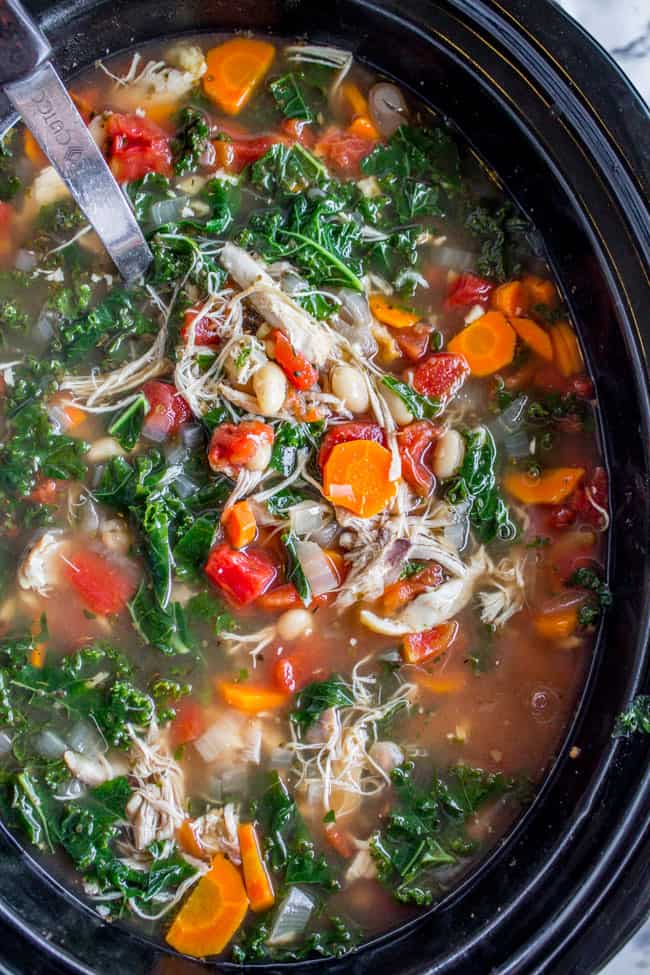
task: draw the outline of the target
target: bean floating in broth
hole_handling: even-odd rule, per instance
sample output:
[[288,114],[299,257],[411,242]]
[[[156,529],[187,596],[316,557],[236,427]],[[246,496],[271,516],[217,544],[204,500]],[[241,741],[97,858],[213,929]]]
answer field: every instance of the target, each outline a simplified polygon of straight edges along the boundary
[[608,484],[593,430],[594,394],[572,325],[527,224],[459,140],[435,114],[337,49],[239,36],[161,44],[98,66],[73,82],[72,94],[148,237],[154,259],[146,279],[126,289],[29,132],[18,127],[5,134],[0,151],[0,323],[2,331],[0,450],[0,800],[5,821],[23,832],[108,917],[156,924],[170,946],[196,958],[228,952],[237,962],[340,954],[435,902],[505,832],[562,741],[601,615],[611,600],[601,565],[603,533],[608,529]]

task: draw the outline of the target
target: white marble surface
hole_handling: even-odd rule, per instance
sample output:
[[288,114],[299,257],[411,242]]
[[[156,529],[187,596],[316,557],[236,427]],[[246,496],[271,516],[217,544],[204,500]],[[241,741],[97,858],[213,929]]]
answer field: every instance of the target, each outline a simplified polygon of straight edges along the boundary
[[[650,0],[557,0],[562,7],[591,34],[616,60],[646,100],[650,103]],[[650,971],[650,918],[641,930],[603,970],[601,975],[648,975]],[[579,975],[594,975],[590,971]]]

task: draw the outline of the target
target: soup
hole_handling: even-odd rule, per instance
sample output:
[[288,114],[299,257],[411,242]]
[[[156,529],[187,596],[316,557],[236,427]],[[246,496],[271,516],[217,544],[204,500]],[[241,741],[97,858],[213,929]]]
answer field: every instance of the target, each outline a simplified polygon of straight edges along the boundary
[[154,258],[146,279],[127,289],[30,134],[19,127],[5,136],[0,159],[0,321],[2,325],[0,747],[3,814],[103,916],[135,924],[186,955],[250,961],[341,954],[436,903],[494,845],[530,799],[564,735],[609,592],[601,565],[609,497],[594,425],[594,393],[574,330],[531,227],[504,196],[495,178],[441,118],[337,49],[244,36],[200,37],[113,59],[78,77],[72,94],[145,230]]

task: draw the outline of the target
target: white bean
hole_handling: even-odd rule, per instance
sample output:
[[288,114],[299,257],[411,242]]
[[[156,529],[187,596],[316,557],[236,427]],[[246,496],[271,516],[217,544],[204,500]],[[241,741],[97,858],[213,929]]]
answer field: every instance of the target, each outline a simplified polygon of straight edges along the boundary
[[463,438],[455,429],[448,429],[436,442],[433,449],[432,468],[433,472],[438,479],[443,480],[450,478],[459,470],[463,462],[465,451],[465,443]]
[[334,395],[340,399],[345,407],[353,413],[365,413],[369,407],[369,395],[367,387],[361,372],[353,366],[347,365],[337,365],[332,371],[330,377],[331,388]]
[[253,387],[261,413],[265,416],[275,415],[281,408],[287,393],[287,383],[285,375],[281,368],[274,363],[269,362],[255,372],[252,381]]
[[281,615],[277,621],[276,627],[278,636],[281,640],[292,641],[302,636],[308,635],[312,630],[312,623],[313,619],[311,613],[305,609],[299,608],[288,610]]
[[413,422],[414,417],[401,398],[393,391],[387,388],[382,388],[381,393],[395,422],[400,426],[405,426]]
[[244,465],[249,471],[265,471],[271,461],[272,445],[265,439],[260,438],[257,442],[255,451],[251,458]]

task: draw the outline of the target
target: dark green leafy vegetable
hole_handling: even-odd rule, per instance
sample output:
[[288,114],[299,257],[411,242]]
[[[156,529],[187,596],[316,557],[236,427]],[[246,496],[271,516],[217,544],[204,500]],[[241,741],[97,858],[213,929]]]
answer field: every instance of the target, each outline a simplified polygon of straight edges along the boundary
[[89,312],[77,319],[63,323],[53,344],[53,348],[62,354],[68,363],[79,362],[99,348],[108,356],[114,356],[120,349],[126,339],[157,332],[157,327],[139,311],[136,302],[136,294],[114,288]]
[[286,572],[287,580],[295,585],[297,591],[305,606],[311,602],[312,595],[310,585],[304,573],[298,558],[296,546],[297,538],[292,532],[286,532],[282,534],[282,539],[288,558],[288,563]]
[[284,116],[289,119],[297,119],[307,121],[313,121],[313,113],[307,105],[297,77],[293,72],[289,72],[269,84],[269,88],[278,107]]
[[327,926],[311,932],[295,946],[282,948],[269,946],[267,942],[271,928],[265,916],[245,931],[244,936],[233,946],[232,955],[234,962],[241,963],[269,958],[278,963],[303,960],[314,954],[324,957],[339,957],[350,951],[360,936],[359,932],[351,930],[351,926],[341,918],[334,916],[319,919],[321,924],[325,922]]
[[438,400],[420,394],[408,384],[392,376],[386,376],[382,379],[382,383],[400,398],[415,419],[432,418],[440,414],[441,406]]
[[170,603],[163,609],[155,598],[153,592],[143,583],[128,607],[135,627],[145,642],[150,644],[165,654],[188,654],[194,652],[193,642],[188,629],[185,611],[180,603]]
[[486,544],[494,539],[509,540],[515,536],[516,529],[510,517],[508,509],[497,488],[495,469],[497,456],[495,443],[491,433],[486,427],[480,427],[465,434],[466,448],[464,460],[459,474],[454,477],[447,489],[447,497],[452,504],[459,504],[467,501],[471,502],[470,522],[478,540]]
[[567,581],[567,586],[586,589],[593,595],[589,602],[580,608],[578,612],[578,620],[581,627],[585,627],[596,624],[600,618],[603,610],[612,604],[612,594],[606,582],[594,570],[586,568],[578,568]]
[[334,674],[326,680],[312,682],[299,692],[296,698],[295,707],[291,713],[291,719],[303,733],[313,725],[324,711],[331,707],[348,707],[354,705],[354,697],[350,688],[339,675]]
[[475,845],[468,837],[464,827],[466,820],[488,801],[499,797],[514,788],[514,782],[496,774],[460,765],[452,767],[444,779],[436,775],[429,789],[423,789],[414,782],[414,763],[407,762],[393,771],[391,775],[396,801],[384,828],[373,835],[370,848],[376,863],[380,880],[392,890],[398,901],[422,905],[431,904],[434,898],[436,869],[453,864],[473,851]]
[[13,159],[14,155],[13,148],[16,133],[14,129],[10,129],[7,133],[0,138],[0,201],[6,202],[12,199],[20,190],[22,185],[20,180],[15,173]]
[[133,402],[123,409],[111,422],[108,428],[108,433],[116,439],[124,449],[129,451],[133,449],[138,441],[145,417],[149,409],[149,404],[144,394],[140,393]]
[[198,168],[200,157],[207,145],[210,132],[209,126],[203,113],[193,107],[186,107],[179,113],[179,126],[171,146],[174,159],[174,170],[177,175],[183,175]]
[[211,591],[204,591],[191,597],[187,604],[187,613],[190,619],[195,619],[210,623],[216,635],[226,631],[233,632],[237,630],[237,622],[221,601]]
[[477,269],[480,274],[502,281],[517,274],[520,269],[518,258],[520,252],[530,250],[526,243],[526,236],[530,229],[528,225],[510,203],[500,204],[487,202],[482,205],[470,204],[465,219],[465,228],[480,241],[480,251],[477,261]]
[[269,197],[276,197],[283,194],[294,194],[305,191],[312,185],[317,185],[327,179],[327,171],[322,162],[304,147],[299,144],[289,147],[278,143],[273,145],[263,157],[252,165],[250,175],[252,184],[267,193]]
[[638,695],[632,702],[629,708],[622,712],[617,718],[613,734],[613,738],[629,737],[636,734],[650,734],[650,695]]
[[195,576],[206,560],[214,538],[217,527],[217,518],[212,515],[202,515],[196,519],[184,533],[179,537],[173,550],[173,556],[176,568],[176,574],[183,578],[187,578]]
[[156,203],[174,196],[169,180],[160,173],[149,172],[142,178],[126,184],[125,188],[134,210],[137,220],[142,224],[151,223],[151,207]]

